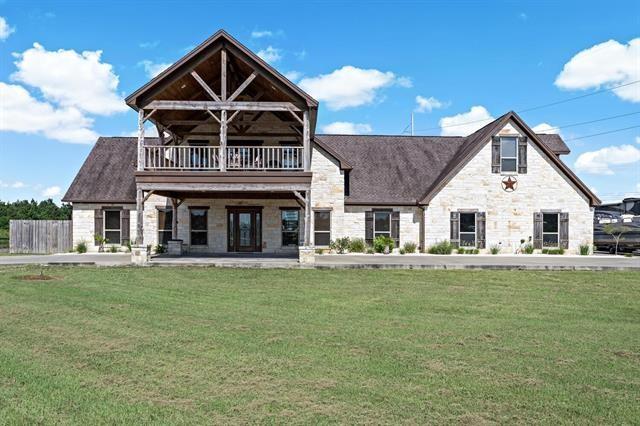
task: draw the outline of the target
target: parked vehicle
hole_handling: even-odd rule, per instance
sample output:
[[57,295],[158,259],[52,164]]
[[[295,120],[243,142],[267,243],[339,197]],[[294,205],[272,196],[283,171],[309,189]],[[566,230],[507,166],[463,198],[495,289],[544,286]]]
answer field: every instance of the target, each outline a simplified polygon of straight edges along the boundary
[[618,246],[618,252],[629,252],[640,251],[640,198],[627,198],[619,203],[604,204],[596,207],[594,218],[594,245],[597,250],[602,250],[607,251],[612,254],[616,252],[616,243],[615,238],[611,235],[606,233],[604,229],[607,224],[619,224],[624,226],[630,230],[625,232],[620,239]]

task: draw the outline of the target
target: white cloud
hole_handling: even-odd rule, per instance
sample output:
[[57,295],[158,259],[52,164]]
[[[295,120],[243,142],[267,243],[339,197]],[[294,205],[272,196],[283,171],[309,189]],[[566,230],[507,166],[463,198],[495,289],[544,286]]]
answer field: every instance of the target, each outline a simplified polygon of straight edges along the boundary
[[139,43],[139,47],[145,49],[151,49],[156,47],[159,45],[159,41],[155,40],[157,41],[151,41],[143,42]]
[[257,55],[269,64],[273,64],[277,62],[282,59],[282,54],[280,49],[275,48],[269,45],[268,47],[257,52]]
[[71,50],[48,51],[40,44],[34,43],[33,47],[21,53],[15,53],[17,71],[12,74],[11,79],[39,89],[47,100],[54,102],[63,107],[72,108],[98,115],[107,115],[128,110],[121,95],[117,93],[119,78],[114,72],[111,64],[101,62],[102,51],[85,51],[81,53]]
[[283,74],[288,79],[293,82],[295,82],[301,78],[302,77],[302,73],[297,71],[290,71]]
[[422,96],[418,95],[415,99],[417,105],[414,111],[420,113],[426,112],[430,112],[434,109],[437,109],[445,107],[449,104],[445,103],[433,97],[426,98]]
[[315,98],[320,101],[326,102],[328,108],[332,110],[338,110],[350,107],[355,107],[372,103],[376,100],[379,90],[396,84],[405,87],[408,80],[405,76],[399,78],[392,72],[384,72],[374,69],[363,69],[348,65],[327,74],[323,74],[313,77],[304,78],[298,83],[301,88],[309,93]]
[[273,36],[273,32],[269,30],[253,30],[250,37],[255,38],[271,37]]
[[[640,80],[640,38],[634,38],[627,44],[622,44],[614,40],[610,40],[593,46],[580,52],[574,56],[565,65],[555,81],[555,85],[562,89],[571,90],[618,86]],[[634,102],[640,102],[640,84],[634,84],[614,89],[614,93],[623,100]]]
[[[145,137],[156,137],[158,136],[158,132],[156,126],[151,124],[146,124],[145,127]],[[134,137],[138,137],[138,130],[135,130],[124,134],[124,136]],[[166,131],[164,135],[167,135]]]
[[327,134],[357,134],[370,133],[372,129],[371,125],[364,123],[340,122],[334,122],[329,124],[322,127],[323,132]]
[[45,197],[54,197],[58,196],[61,192],[61,188],[58,186],[52,186],[45,188],[42,192],[42,196]]
[[26,184],[20,181],[15,181],[15,182],[11,184],[11,188],[18,189],[26,187]]
[[484,106],[474,106],[467,112],[458,114],[440,119],[439,124],[441,128],[441,135],[446,136],[465,136],[474,132],[487,124],[494,119]]
[[9,131],[33,134],[41,134],[48,138],[70,143],[93,143],[99,135],[91,129],[93,120],[85,116],[81,111],[74,107],[58,108],[47,102],[40,101],[31,96],[25,88],[19,85],[13,85],[0,82],[0,124],[0,131]]
[[15,28],[10,26],[9,25],[5,17],[0,16],[0,41],[4,41],[5,40],[14,32],[15,32]]
[[405,88],[409,88],[413,87],[413,83],[410,77],[403,76],[397,78],[396,83],[399,86]]
[[169,63],[155,63],[149,60],[144,60],[137,63],[144,68],[145,72],[149,78],[154,78],[167,68],[173,64]]
[[632,164],[640,161],[640,149],[628,144],[619,146],[610,146],[595,151],[591,151],[583,153],[578,157],[575,163],[575,167],[579,171],[592,174],[605,175],[613,175],[614,173],[611,167],[615,166]]
[[536,133],[541,134],[545,133],[548,134],[560,134],[559,129],[545,122],[543,122],[533,127],[532,130]]

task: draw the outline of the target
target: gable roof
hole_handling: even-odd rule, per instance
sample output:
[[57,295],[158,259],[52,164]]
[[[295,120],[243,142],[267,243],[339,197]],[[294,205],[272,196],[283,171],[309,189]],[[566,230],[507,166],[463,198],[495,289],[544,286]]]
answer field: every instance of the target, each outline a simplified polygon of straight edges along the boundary
[[168,84],[183,76],[202,61],[224,47],[232,47],[253,65],[262,70],[265,77],[272,77],[271,81],[275,84],[304,100],[307,105],[312,108],[317,108],[318,102],[257,55],[225,31],[221,29],[148,82],[125,98],[125,103],[137,110],[145,105],[140,101],[150,92],[162,85]]

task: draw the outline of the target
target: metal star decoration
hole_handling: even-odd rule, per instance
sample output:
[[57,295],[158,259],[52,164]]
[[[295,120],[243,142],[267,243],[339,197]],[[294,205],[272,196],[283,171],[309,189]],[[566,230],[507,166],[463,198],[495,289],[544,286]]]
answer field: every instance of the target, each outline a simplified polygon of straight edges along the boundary
[[507,192],[514,192],[517,186],[517,180],[511,176],[507,176],[509,177],[503,179],[502,182],[502,186],[503,190]]

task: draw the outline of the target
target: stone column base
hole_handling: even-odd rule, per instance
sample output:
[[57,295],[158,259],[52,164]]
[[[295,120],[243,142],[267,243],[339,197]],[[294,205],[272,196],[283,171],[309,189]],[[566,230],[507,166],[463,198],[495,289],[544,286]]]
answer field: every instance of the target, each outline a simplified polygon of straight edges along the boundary
[[181,256],[183,253],[183,240],[175,239],[177,240],[169,240],[167,246],[167,253],[168,255],[177,256]]
[[315,262],[315,250],[313,247],[309,246],[302,246],[300,247],[299,248],[299,263],[304,264],[314,264]]
[[149,260],[149,254],[146,246],[141,246],[133,245],[131,251],[131,260],[133,265],[144,266],[148,264]]

